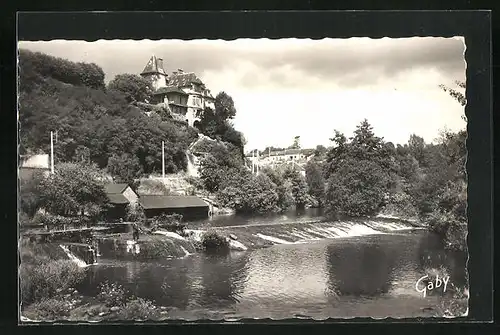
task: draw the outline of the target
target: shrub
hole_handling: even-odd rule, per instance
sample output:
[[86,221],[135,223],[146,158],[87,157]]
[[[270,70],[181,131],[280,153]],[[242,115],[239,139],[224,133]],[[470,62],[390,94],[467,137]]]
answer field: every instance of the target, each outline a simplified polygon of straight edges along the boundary
[[118,314],[118,318],[125,320],[149,320],[157,318],[160,314],[159,311],[154,304],[150,301],[140,298],[136,298],[131,300],[125,304]]
[[37,302],[31,305],[30,306],[27,313],[31,318],[36,320],[51,321],[55,321],[64,319],[70,315],[70,307],[68,302],[58,299],[51,298],[49,299],[45,299],[39,302]]
[[217,231],[213,230],[209,230],[202,235],[202,239],[201,243],[205,251],[225,251],[229,250],[229,242],[226,237],[218,233]]
[[165,229],[169,231],[178,232],[182,232],[186,228],[186,224],[181,222],[183,217],[182,215],[178,214],[162,214],[155,217],[151,220],[151,227],[153,230],[156,229],[161,228]]
[[99,301],[103,302],[107,307],[120,306],[125,303],[127,298],[125,289],[120,285],[116,283],[110,283],[106,281],[106,282],[100,284],[99,287],[100,291],[97,297]]
[[68,260],[60,260],[54,261],[46,259],[37,259],[36,262],[31,263],[22,262],[19,270],[21,294],[21,301],[26,304],[53,297],[61,290],[65,290],[78,284],[84,279],[85,271],[83,268],[79,268],[76,264]]
[[143,222],[146,218],[144,211],[142,207],[138,205],[132,207],[129,203],[129,205],[127,205],[126,214],[126,218],[125,216],[126,221],[133,222]]

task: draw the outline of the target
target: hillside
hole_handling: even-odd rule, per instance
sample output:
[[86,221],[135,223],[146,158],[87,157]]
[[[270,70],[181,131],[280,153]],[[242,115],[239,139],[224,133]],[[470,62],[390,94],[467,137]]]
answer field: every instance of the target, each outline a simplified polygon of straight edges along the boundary
[[25,50],[20,50],[19,60],[20,90],[19,110],[21,154],[26,154],[50,151],[50,131],[57,132],[54,145],[56,164],[62,162],[91,162],[126,181],[145,175],[161,171],[161,142],[165,140],[165,165],[167,173],[174,173],[185,170],[187,164],[186,151],[191,143],[198,138],[198,132],[187,125],[157,113],[152,118],[146,115],[147,109],[141,106],[129,104],[121,92],[107,89],[104,83],[104,72],[97,64],[76,63],[46,55]]

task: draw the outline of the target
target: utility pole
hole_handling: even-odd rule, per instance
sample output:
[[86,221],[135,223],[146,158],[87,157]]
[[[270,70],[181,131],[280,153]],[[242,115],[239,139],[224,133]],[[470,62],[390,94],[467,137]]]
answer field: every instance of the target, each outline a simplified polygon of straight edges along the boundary
[[255,153],[253,149],[252,151],[252,174],[254,174],[255,167],[255,163],[254,159]]
[[54,174],[54,150],[53,135],[53,131],[50,132],[51,148],[51,152],[50,156],[51,164],[51,174]]
[[164,181],[165,178],[165,166],[164,149],[164,141],[162,141],[162,177]]

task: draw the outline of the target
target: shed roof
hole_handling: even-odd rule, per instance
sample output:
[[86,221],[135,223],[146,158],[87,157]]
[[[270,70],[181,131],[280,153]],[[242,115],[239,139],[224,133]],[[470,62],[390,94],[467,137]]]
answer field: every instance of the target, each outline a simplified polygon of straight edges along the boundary
[[144,195],[139,198],[139,202],[144,209],[157,209],[180,208],[193,208],[208,207],[208,204],[200,198],[195,196],[174,196],[152,195]]
[[124,183],[111,183],[105,185],[105,192],[108,194],[119,194],[123,193],[128,186],[128,184]]
[[108,193],[107,196],[111,204],[128,204],[129,202],[129,201],[123,194],[115,193]]

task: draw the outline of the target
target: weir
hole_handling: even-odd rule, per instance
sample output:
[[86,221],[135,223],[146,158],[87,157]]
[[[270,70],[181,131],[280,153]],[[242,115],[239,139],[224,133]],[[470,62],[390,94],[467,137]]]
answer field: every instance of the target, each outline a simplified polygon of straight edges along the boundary
[[[276,224],[275,222],[212,227],[223,236],[226,236],[231,251],[246,251],[274,245],[279,245],[311,243],[316,241],[328,239],[347,239],[366,235],[389,234],[398,234],[403,231],[419,229],[408,223],[376,219],[329,222],[314,220],[280,223]],[[195,243],[200,243],[205,230],[201,229],[186,229],[183,235],[173,232],[161,230],[154,231],[152,235],[145,235],[137,242],[131,240],[128,234],[120,236],[104,236],[98,239],[98,249],[103,258],[129,260],[173,258],[184,258],[196,253]]]
[[66,243],[64,244],[60,244],[60,248],[64,251],[69,259],[75,263],[80,267],[86,267],[97,263],[97,252],[95,248],[88,244],[78,243]]

